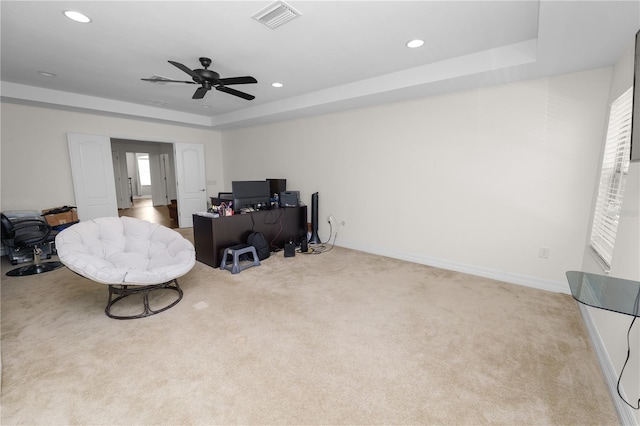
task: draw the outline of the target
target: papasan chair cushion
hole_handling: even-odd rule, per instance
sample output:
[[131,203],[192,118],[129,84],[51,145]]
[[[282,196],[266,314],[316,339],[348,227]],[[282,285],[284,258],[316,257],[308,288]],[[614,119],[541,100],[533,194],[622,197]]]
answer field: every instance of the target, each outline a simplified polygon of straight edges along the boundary
[[[192,243],[177,232],[161,225],[130,217],[104,217],[80,222],[65,229],[58,234],[55,241],[57,253],[62,263],[73,271],[91,280],[110,285],[110,296],[106,311],[107,315],[115,318],[129,319],[154,314],[175,305],[182,296],[182,290],[178,287],[177,278],[183,276],[192,269],[195,263],[195,251]],[[141,292],[145,293],[145,313],[131,317],[120,317],[110,315],[110,307],[114,303],[131,294]],[[160,310],[153,311],[148,308],[148,293],[159,288],[170,288],[179,292],[180,298],[169,306]],[[114,301],[110,300],[113,294],[120,295]],[[132,289],[128,286],[145,286]],[[175,287],[168,286],[175,281]]]

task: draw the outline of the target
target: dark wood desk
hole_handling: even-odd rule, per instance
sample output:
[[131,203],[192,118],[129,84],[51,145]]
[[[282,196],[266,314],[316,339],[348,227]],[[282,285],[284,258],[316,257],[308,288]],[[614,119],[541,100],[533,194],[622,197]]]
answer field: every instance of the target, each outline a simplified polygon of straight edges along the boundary
[[276,248],[283,248],[285,243],[292,239],[298,245],[302,237],[306,238],[307,232],[307,206],[301,206],[259,211],[243,214],[216,218],[194,214],[193,219],[194,243],[196,254],[196,260],[216,268],[220,266],[221,259],[225,248],[242,243],[246,243],[248,235],[254,231],[263,233],[272,250]]

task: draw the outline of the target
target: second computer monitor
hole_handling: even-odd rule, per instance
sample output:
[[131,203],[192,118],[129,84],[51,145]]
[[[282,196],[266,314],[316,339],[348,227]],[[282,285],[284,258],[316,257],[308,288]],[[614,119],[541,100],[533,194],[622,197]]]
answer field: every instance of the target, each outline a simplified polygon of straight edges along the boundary
[[278,179],[270,178],[266,180],[269,182],[270,188],[270,193],[272,197],[275,194],[279,194],[282,192],[286,191],[286,179]]
[[243,208],[252,208],[256,209],[266,207],[270,205],[270,182],[266,181],[232,181],[233,203],[233,207],[236,212]]

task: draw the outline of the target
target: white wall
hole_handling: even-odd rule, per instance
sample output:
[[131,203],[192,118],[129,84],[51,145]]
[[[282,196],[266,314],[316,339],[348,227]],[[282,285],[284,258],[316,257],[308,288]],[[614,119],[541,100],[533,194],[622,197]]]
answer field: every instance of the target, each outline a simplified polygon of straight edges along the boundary
[[215,197],[222,188],[222,159],[221,136],[217,131],[108,116],[2,102],[1,112],[1,201],[0,207],[3,211],[18,210],[38,210],[61,205],[75,205],[66,133],[80,133],[102,135],[124,139],[166,142],[203,143],[205,150],[208,194]]
[[[609,272],[610,276],[640,281],[640,163],[631,163],[626,183],[622,208],[611,268]],[[632,317],[593,308],[584,308],[586,321],[594,326],[596,339],[601,340],[595,343],[602,346],[603,368],[606,372],[611,369],[612,379],[617,381],[627,354],[627,333]],[[640,325],[637,321],[630,336],[631,357],[621,381],[622,389],[626,394],[632,404],[637,404],[640,397]],[[609,102],[612,102],[633,85],[634,47],[632,43],[616,64],[613,72]],[[586,245],[582,270],[599,274],[605,273],[601,265],[596,259],[590,248]],[[629,409],[622,403],[622,408],[635,417],[636,424],[640,424],[640,411]],[[597,183],[593,189],[593,199],[597,198]],[[599,145],[603,152],[604,136]],[[596,166],[600,168],[601,156]],[[620,400],[614,397],[614,401],[620,404]]]
[[[338,245],[558,291],[569,292],[564,272],[581,267],[599,154],[606,115],[611,69],[607,68],[518,83],[232,131],[223,132],[225,183],[228,189],[232,180],[286,177],[288,189],[299,190],[307,205],[313,192],[319,191],[320,237],[328,239],[327,215],[332,214],[347,223],[338,236]],[[539,258],[539,247],[550,247],[550,259]]]

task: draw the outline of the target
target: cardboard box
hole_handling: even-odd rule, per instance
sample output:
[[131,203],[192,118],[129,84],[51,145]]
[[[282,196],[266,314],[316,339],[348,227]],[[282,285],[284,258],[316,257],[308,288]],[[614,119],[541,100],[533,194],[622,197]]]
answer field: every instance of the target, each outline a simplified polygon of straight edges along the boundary
[[78,222],[77,212],[75,207],[66,206],[62,206],[43,210],[42,213],[43,217],[44,217],[49,225],[53,227],[56,226]]

